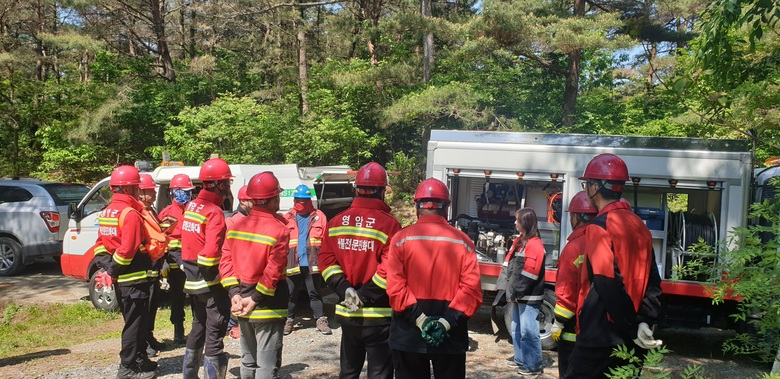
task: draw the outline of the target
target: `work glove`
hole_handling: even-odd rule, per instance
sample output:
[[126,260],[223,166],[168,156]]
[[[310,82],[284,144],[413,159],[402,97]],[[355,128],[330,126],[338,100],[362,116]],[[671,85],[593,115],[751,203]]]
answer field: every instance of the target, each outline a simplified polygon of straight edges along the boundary
[[441,318],[434,319],[430,318],[432,321],[425,324],[423,333],[427,335],[426,342],[431,345],[435,347],[440,346],[449,336],[448,332],[450,329],[450,324],[445,319]]
[[162,277],[160,280],[160,289],[164,291],[169,291],[170,289],[170,285],[166,277]]
[[562,333],[563,328],[563,324],[556,320],[552,326],[551,329],[551,336],[553,340],[557,342],[560,338]]
[[341,302],[341,305],[347,307],[350,312],[356,312],[359,308],[363,306],[363,304],[358,295],[357,291],[353,287],[348,287],[345,293],[345,300]]
[[166,262],[164,262],[161,269],[160,270],[160,276],[164,278],[167,278],[170,272],[170,267],[168,263]]
[[637,332],[637,338],[633,340],[636,345],[644,349],[648,350],[656,348],[662,346],[662,340],[657,340],[653,338],[653,332],[647,323],[643,322],[639,324]]
[[103,271],[99,271],[96,276],[95,278],[95,282],[109,289],[113,286],[113,279],[107,272]]

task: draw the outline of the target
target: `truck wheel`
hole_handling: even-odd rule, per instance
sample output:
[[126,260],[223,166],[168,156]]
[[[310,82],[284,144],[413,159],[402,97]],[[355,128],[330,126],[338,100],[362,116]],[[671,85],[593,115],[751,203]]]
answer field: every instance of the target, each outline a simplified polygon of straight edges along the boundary
[[[557,347],[557,343],[552,339],[550,330],[554,322],[554,301],[550,302],[547,295],[541,305],[538,319],[539,321],[539,327],[542,350],[552,350]],[[504,308],[504,319],[506,328],[510,337],[510,344],[512,339],[511,330],[511,324],[512,320],[509,303]]]
[[13,239],[8,237],[0,237],[0,276],[12,276],[20,272],[25,266],[23,261],[21,245]]
[[93,273],[89,282],[89,290],[90,300],[96,309],[112,312],[117,311],[119,307],[118,302],[116,297],[115,286],[108,288],[96,282],[95,279],[98,273],[103,270],[98,270]]

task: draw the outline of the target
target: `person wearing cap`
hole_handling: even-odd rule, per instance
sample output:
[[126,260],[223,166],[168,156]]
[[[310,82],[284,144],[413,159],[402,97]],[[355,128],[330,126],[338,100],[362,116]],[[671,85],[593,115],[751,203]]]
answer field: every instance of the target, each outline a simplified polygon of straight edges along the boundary
[[225,218],[221,207],[224,198],[229,195],[232,175],[229,165],[222,158],[213,158],[204,162],[200,169],[198,178],[204,185],[198,196],[186,205],[182,226],[182,266],[186,276],[184,290],[190,297],[193,318],[191,330],[188,336],[183,361],[183,378],[197,378],[201,361],[204,368],[206,379],[225,378],[228,365],[228,355],[224,350],[224,339],[230,314],[231,303],[227,292],[220,282],[219,266],[225,234]]
[[[225,219],[226,226],[226,230],[229,230],[235,223],[249,215],[253,205],[252,200],[248,197],[247,192],[248,185],[244,185],[239,189],[237,198],[239,202],[238,208]],[[227,330],[230,337],[237,340],[240,336],[240,330],[238,321],[235,315],[231,314],[228,324]]]
[[100,212],[99,218],[98,239],[96,243],[96,259],[98,267],[104,270],[98,273],[95,281],[109,288],[115,283],[118,303],[124,319],[124,325],[121,335],[120,363],[117,374],[117,379],[150,379],[156,376],[157,363],[149,360],[146,353],[149,317],[149,300],[153,279],[146,274],[152,267],[152,259],[141,247],[145,240],[142,217],[140,213],[145,206],[137,200],[141,181],[138,170],[132,166],[124,165],[113,170],[109,182],[113,195],[110,204]]
[[165,261],[168,267],[167,280],[169,285],[170,311],[170,320],[174,327],[173,343],[178,344],[185,344],[184,325],[185,316],[184,307],[186,295],[183,290],[186,277],[182,269],[181,252],[181,235],[185,205],[191,200],[191,196],[194,186],[189,176],[185,174],[175,174],[171,180],[169,186],[172,203],[161,211],[158,216],[161,222],[161,226],[168,226],[169,235],[170,239]]
[[466,234],[448,224],[446,217],[450,203],[449,192],[445,184],[433,177],[423,181],[417,188],[414,199],[418,221],[396,233],[391,240],[387,261],[387,292],[393,310],[389,343],[392,350],[396,378],[431,378],[431,365],[436,378],[465,379],[466,355],[469,347],[468,321],[479,308],[482,302],[481,280],[473,242]]
[[328,320],[323,311],[323,302],[314,281],[314,274],[319,273],[318,264],[318,253],[320,249],[324,232],[327,226],[327,221],[323,212],[313,206],[311,190],[308,186],[301,184],[294,189],[293,194],[294,207],[284,215],[290,234],[290,240],[288,254],[286,276],[290,292],[288,308],[288,315],[284,329],[284,335],[292,333],[295,320],[295,311],[299,294],[304,288],[307,290],[310,306],[316,322],[316,328],[322,335],[332,335]]
[[556,277],[555,292],[557,300],[554,308],[555,320],[551,332],[553,340],[557,341],[558,355],[558,365],[559,377],[563,378],[568,368],[568,361],[576,340],[576,315],[580,276],[582,263],[584,259],[584,227],[590,220],[594,218],[598,211],[590,202],[584,191],[580,191],[571,198],[567,209],[572,230],[558,260],[558,268]]
[[232,225],[228,230],[219,267],[222,285],[229,291],[231,299],[231,311],[237,316],[240,329],[240,342],[242,351],[240,371],[241,378],[270,379],[277,376],[281,361],[284,321],[287,317],[288,290],[284,272],[287,259],[289,235],[284,218],[276,213],[279,209],[281,188],[278,180],[272,172],[267,171],[254,175],[250,180],[245,193],[253,204],[250,214]]
[[584,180],[583,188],[592,205],[598,210],[597,216],[585,227],[584,256],[577,307],[577,321],[578,333],[574,348],[569,358],[569,367],[565,378],[603,378],[613,369],[630,363],[612,355],[615,347],[623,345],[633,350],[641,360],[649,349],[659,347],[663,342],[654,339],[651,327],[658,321],[661,309],[661,281],[655,261],[651,233],[640,217],[634,214],[628,204],[620,201],[625,182],[630,179],[627,166],[621,158],[613,154],[599,154],[589,162],[580,180]]
[[[158,307],[161,288],[160,285],[160,272],[163,267],[164,259],[153,260],[152,269],[146,273],[152,280],[152,284],[149,302],[149,314],[148,331],[146,353],[149,357],[153,357],[157,356],[158,352],[165,349],[165,344],[157,340],[153,334]],[[157,185],[151,175],[147,174],[140,174],[141,182],[139,186],[139,191],[137,199],[143,204],[144,208],[141,212],[142,217],[158,223],[158,215],[154,207],[157,196]]]
[[386,258],[389,240],[401,229],[400,223],[389,213],[391,209],[384,201],[386,187],[388,183],[386,170],[376,162],[371,162],[359,168],[355,181],[356,197],[350,207],[329,221],[318,259],[323,278],[328,286],[338,295],[342,302],[336,305],[336,317],[342,329],[339,379],[358,379],[367,359],[367,378],[393,378],[393,368],[391,352],[388,344],[391,310],[386,290],[387,283]]

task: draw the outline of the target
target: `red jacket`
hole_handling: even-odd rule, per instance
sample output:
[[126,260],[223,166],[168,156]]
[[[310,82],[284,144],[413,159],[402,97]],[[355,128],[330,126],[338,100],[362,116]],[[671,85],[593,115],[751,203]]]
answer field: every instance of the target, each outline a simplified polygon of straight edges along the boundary
[[513,302],[531,304],[542,304],[544,297],[544,270],[545,252],[543,244],[539,237],[532,237],[526,241],[524,245],[521,245],[521,238],[516,238],[510,250],[509,255],[511,256],[507,276],[507,300]]
[[358,326],[367,324],[374,325],[387,325],[390,321],[391,311],[386,292],[386,272],[385,263],[388,244],[393,235],[401,229],[400,224],[389,212],[390,208],[380,199],[359,197],[354,199],[352,206],[329,221],[327,233],[318,257],[323,279],[338,295],[343,301],[346,290],[351,287],[355,288],[364,306],[356,312],[351,312],[340,304],[336,304],[336,315],[340,322]]
[[185,205],[174,202],[159,212],[158,219],[161,221],[168,216],[174,217],[178,220],[174,226],[172,231],[169,235],[170,239],[168,246],[169,254],[167,261],[169,264],[170,269],[179,269],[178,261],[179,263],[181,260],[181,249],[182,245],[181,240],[181,235],[182,225],[184,222],[184,213]]
[[264,208],[254,207],[248,216],[242,218],[228,229],[219,268],[222,284],[230,293],[231,297],[239,294],[243,297],[251,297],[258,303],[254,311],[243,317],[256,321],[284,320],[287,316],[288,291],[284,273],[289,239],[285,220],[280,216]]
[[576,326],[576,318],[575,318],[579,293],[580,269],[584,260],[585,226],[575,229],[569,236],[567,242],[558,260],[558,268],[555,289],[557,300],[554,310],[556,320],[565,326],[561,338],[565,341],[574,342],[576,338],[575,330]]
[[[318,261],[318,257],[325,231],[327,227],[327,219],[323,212],[316,208],[309,216],[308,233],[308,240],[306,241],[308,261],[310,269],[310,273],[319,273]],[[287,259],[287,275],[296,275],[300,273],[300,264],[298,254],[298,240],[299,232],[297,220],[297,212],[294,208],[284,215],[290,235],[290,240]]]
[[[468,349],[468,334],[467,321],[478,309],[482,302],[481,280],[473,242],[466,234],[450,226],[443,217],[436,215],[423,215],[416,223],[401,230],[391,240],[387,261],[387,291],[393,311],[390,346],[394,349],[410,352],[464,354]],[[450,337],[440,347],[431,347],[422,338],[415,321],[421,313],[445,318],[451,324]]]
[[222,198],[213,192],[202,190],[197,198],[187,204],[182,225],[182,259],[186,276],[186,280],[184,289],[186,293],[193,294],[205,293],[209,291],[209,287],[220,285],[219,276],[219,265],[221,254],[221,250],[225,235],[225,219],[221,208]]
[[[148,254],[141,252],[141,246],[145,239],[140,211],[144,208],[142,204],[130,195],[115,193],[110,204],[101,212],[98,219],[99,227],[95,251],[96,255],[107,254],[104,258],[100,256],[98,266],[104,268],[111,277],[115,278],[118,286],[125,286],[152,281],[147,272],[152,268],[152,261]],[[120,214],[128,207],[136,210],[126,213],[120,225]]]
[[637,335],[637,329],[640,322],[655,323],[660,315],[660,277],[656,267],[651,234],[642,220],[632,212],[628,203],[614,202],[601,209],[597,217],[586,226],[585,235],[585,266],[580,275],[580,292],[578,300],[578,329],[577,344],[587,347],[609,347],[630,343]]

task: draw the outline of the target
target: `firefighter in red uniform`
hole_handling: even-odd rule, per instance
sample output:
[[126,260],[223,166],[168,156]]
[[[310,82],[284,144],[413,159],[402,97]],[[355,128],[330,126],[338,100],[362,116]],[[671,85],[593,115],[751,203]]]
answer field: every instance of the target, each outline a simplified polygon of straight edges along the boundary
[[387,291],[393,311],[390,334],[390,344],[397,378],[431,378],[431,363],[436,378],[465,378],[466,352],[468,348],[468,320],[480,307],[482,300],[480,276],[473,242],[466,234],[450,226],[445,219],[450,202],[448,189],[444,183],[434,178],[428,178],[419,185],[414,196],[418,219],[417,223],[403,229],[391,239],[387,262]]
[[604,378],[611,368],[623,366],[629,363],[611,355],[615,347],[625,345],[630,349],[634,349],[640,358],[646,354],[646,350],[660,346],[661,341],[653,339],[651,325],[655,324],[660,315],[661,282],[655,261],[651,235],[643,221],[632,212],[628,204],[620,201],[624,185],[629,178],[627,167],[622,159],[612,154],[602,154],[593,158],[588,164],[580,180],[585,180],[584,189],[592,204],[598,209],[599,213],[585,228],[585,249],[577,308],[578,333],[574,349],[571,354],[566,378]]
[[390,208],[384,201],[387,173],[379,163],[371,162],[359,168],[355,181],[356,196],[350,208],[339,214],[328,222],[328,230],[318,257],[323,279],[344,301],[336,306],[336,316],[342,327],[340,359],[340,379],[359,378],[366,357],[368,362],[368,378],[391,378],[393,373],[392,359],[388,343],[391,310],[386,292],[386,274],[385,263],[389,239],[401,228],[399,222],[389,214]]
[[584,241],[585,225],[595,216],[598,211],[590,202],[584,191],[580,191],[572,197],[568,207],[569,219],[573,231],[569,236],[566,244],[559,258],[555,289],[557,300],[554,310],[555,316],[555,322],[551,331],[553,339],[558,342],[558,355],[559,377],[563,378],[568,368],[568,361],[576,340],[576,319],[577,301],[579,294],[580,269],[584,258]]
[[183,364],[184,378],[197,378],[202,353],[206,353],[203,362],[206,379],[225,378],[228,362],[228,354],[223,351],[224,347],[223,338],[226,332],[231,306],[228,294],[220,282],[219,267],[222,246],[225,235],[225,218],[221,207],[224,197],[229,194],[232,174],[227,162],[219,158],[213,158],[204,162],[200,170],[198,179],[203,182],[203,188],[196,199],[186,205],[182,227],[182,258],[186,279],[184,291],[190,295],[193,318],[192,327],[187,340]]
[[288,309],[288,316],[284,329],[284,334],[288,336],[293,330],[296,306],[300,291],[305,288],[308,294],[309,301],[316,323],[317,330],[324,335],[332,334],[327,317],[324,313],[322,300],[317,288],[314,275],[319,273],[318,262],[318,253],[321,247],[323,234],[327,226],[327,219],[323,212],[313,207],[311,191],[308,186],[301,184],[293,191],[294,208],[284,215],[290,234],[286,275],[290,293]]
[[157,363],[149,360],[146,353],[149,317],[149,303],[152,280],[146,274],[152,267],[152,259],[141,248],[145,238],[140,212],[144,205],[137,200],[141,180],[138,170],[131,166],[120,166],[112,172],[109,184],[114,195],[110,204],[100,213],[97,245],[100,250],[106,249],[104,255],[99,254],[98,266],[106,271],[100,272],[95,280],[108,287],[116,283],[117,298],[125,322],[121,336],[120,364],[116,378],[154,378]]
[[[248,216],[253,206],[252,199],[248,198],[247,191],[248,185],[243,185],[238,192],[237,197],[239,204],[236,210],[225,219],[226,229],[227,230],[231,229],[233,225],[247,216]],[[240,330],[238,321],[235,315],[231,314],[228,324],[227,330],[230,337],[237,340],[240,336]]]
[[[149,357],[153,357],[157,356],[158,352],[165,349],[165,344],[157,340],[154,336],[155,321],[159,304],[160,290],[160,272],[163,266],[163,259],[153,260],[152,269],[146,273],[152,281],[149,303],[148,335],[146,351]],[[151,175],[147,174],[140,174],[141,180],[139,187],[139,194],[137,199],[143,204],[144,208],[143,212],[148,212],[148,216],[150,220],[158,221],[158,215],[154,207],[157,196],[157,185]]]
[[184,207],[191,199],[191,192],[194,188],[190,178],[185,174],[175,174],[171,180],[169,186],[173,200],[171,204],[160,212],[159,219],[164,223],[160,226],[168,226],[162,221],[168,219],[170,233],[169,250],[166,256],[167,270],[167,279],[169,286],[170,307],[171,311],[170,320],[174,327],[174,334],[173,343],[182,344],[186,343],[183,324],[185,319],[184,306],[185,299],[184,284],[186,277],[182,270],[181,251],[181,231],[184,215]]
[[238,317],[242,354],[240,372],[242,378],[272,379],[280,365],[284,322],[287,317],[287,306],[288,290],[284,272],[287,259],[289,235],[284,218],[276,213],[279,209],[281,189],[277,178],[270,172],[263,172],[251,177],[246,193],[253,203],[250,214],[234,224],[228,230],[220,266],[221,282],[230,293],[233,311]]

